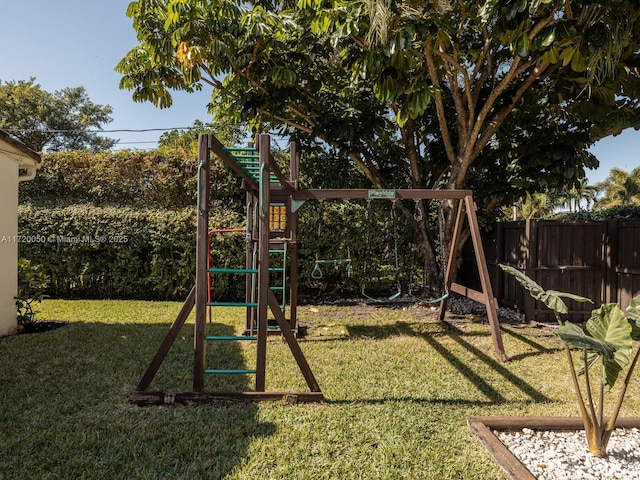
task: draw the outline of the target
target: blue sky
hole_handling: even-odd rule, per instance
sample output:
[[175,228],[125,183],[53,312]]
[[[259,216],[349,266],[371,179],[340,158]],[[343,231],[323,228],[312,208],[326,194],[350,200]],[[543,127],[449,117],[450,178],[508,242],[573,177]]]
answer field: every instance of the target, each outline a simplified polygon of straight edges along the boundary
[[[114,70],[115,65],[137,41],[130,20],[125,13],[130,0],[0,0],[0,30],[4,43],[0,56],[0,81],[25,80],[33,76],[45,90],[52,91],[68,87],[84,86],[93,103],[112,105],[114,121],[104,127],[110,130],[133,130],[173,128],[191,126],[196,119],[210,121],[206,108],[210,93],[207,89],[193,94],[175,94],[172,108],[160,110],[149,103],[134,103],[129,92],[118,89],[120,76]],[[629,171],[640,165],[640,132],[629,130],[618,136],[605,139],[597,143],[592,150],[601,162],[600,168],[587,174],[590,184],[604,180],[612,166]],[[121,146],[131,148],[153,148],[161,132],[146,132],[136,133],[118,132],[105,135],[120,139]]]

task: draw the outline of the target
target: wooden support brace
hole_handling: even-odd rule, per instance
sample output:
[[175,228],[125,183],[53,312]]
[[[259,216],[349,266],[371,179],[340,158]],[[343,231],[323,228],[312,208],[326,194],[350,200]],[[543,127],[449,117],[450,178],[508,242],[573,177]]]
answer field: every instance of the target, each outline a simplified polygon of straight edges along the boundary
[[290,327],[281,310],[277,299],[274,293],[270,291],[268,297],[269,306],[294,357],[306,381],[309,388],[312,392],[321,392],[320,388],[302,351]]
[[195,304],[195,285],[188,294],[187,298],[157,351],[136,388],[137,391],[143,391],[147,389],[157,372],[178,335],[185,323]]
[[324,395],[320,392],[194,392],[148,391],[135,391],[130,394],[129,401],[140,406],[191,404],[211,403],[229,401],[243,401],[247,402],[266,401],[282,401],[289,404],[299,403],[318,402],[324,401]]

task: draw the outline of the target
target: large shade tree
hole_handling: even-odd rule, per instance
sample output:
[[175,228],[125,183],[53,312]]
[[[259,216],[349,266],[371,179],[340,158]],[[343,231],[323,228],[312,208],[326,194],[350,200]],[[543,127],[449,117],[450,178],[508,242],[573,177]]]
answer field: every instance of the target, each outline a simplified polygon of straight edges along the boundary
[[[638,104],[640,96],[637,62],[640,35],[639,6],[633,0],[421,0],[394,2],[387,0],[298,0],[241,2],[230,0],[137,0],[127,8],[140,41],[116,67],[123,76],[120,86],[133,91],[133,99],[167,107],[171,105],[170,91],[212,88],[211,110],[220,118],[245,120],[257,128],[277,128],[306,144],[322,141],[358,168],[375,187],[473,188],[486,206],[509,202],[528,191],[575,184],[596,161],[585,149],[595,140],[631,126],[640,127]],[[402,206],[413,227],[433,283],[438,274],[435,253],[436,236],[429,230],[426,218],[414,218],[411,206]],[[445,239],[450,238],[454,215],[447,210]]]
[[34,77],[26,80],[0,82],[0,128],[7,130],[32,149],[39,152],[47,151],[78,150],[89,148],[95,151],[106,151],[115,144],[115,140],[102,136],[96,133],[111,121],[112,108],[108,105],[94,104],[89,98],[84,87],[71,87],[52,92],[42,89]]

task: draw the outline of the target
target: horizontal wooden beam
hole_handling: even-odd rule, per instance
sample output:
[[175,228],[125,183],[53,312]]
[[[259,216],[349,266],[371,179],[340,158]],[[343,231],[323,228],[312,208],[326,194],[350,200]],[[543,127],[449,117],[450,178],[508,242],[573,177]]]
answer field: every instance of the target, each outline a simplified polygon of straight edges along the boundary
[[303,200],[304,199],[410,199],[461,199],[472,196],[472,191],[468,190],[438,189],[439,190],[429,189],[384,189],[386,190],[374,189],[370,190],[366,189],[303,189],[292,192],[292,198]]
[[487,305],[488,300],[486,295],[483,293],[457,283],[451,283],[450,290],[455,293],[465,296],[475,301],[482,303],[483,305]]
[[130,394],[129,401],[140,406],[163,405],[211,403],[226,401],[243,401],[247,402],[268,401],[281,401],[292,404],[299,403],[324,402],[324,395],[320,392],[195,392],[143,391],[134,391]]
[[[516,431],[526,428],[534,430],[569,431],[584,430],[584,425],[583,420],[579,417],[544,416],[540,417],[514,416],[472,416],[468,418],[468,423],[482,423],[492,430],[507,431]],[[615,428],[640,428],[640,417],[619,417],[616,421]],[[605,417],[605,422],[609,420]]]

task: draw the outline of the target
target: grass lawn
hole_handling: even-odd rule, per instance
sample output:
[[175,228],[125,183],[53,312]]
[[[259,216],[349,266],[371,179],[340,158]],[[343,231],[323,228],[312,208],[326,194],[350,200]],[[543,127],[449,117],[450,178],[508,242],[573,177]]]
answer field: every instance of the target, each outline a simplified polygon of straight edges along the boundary
[[[129,404],[128,399],[181,305],[171,302],[46,300],[40,307],[39,320],[65,320],[70,323],[57,331],[0,338],[0,479],[498,479],[504,476],[466,427],[466,418],[471,415],[577,415],[560,343],[549,330],[522,325],[503,325],[504,344],[511,361],[501,364],[495,360],[487,323],[474,317],[448,316],[449,323],[439,324],[431,310],[418,307],[405,309],[323,306],[300,308],[300,320],[309,327],[309,334],[300,343],[328,401],[322,404],[285,405],[279,402],[255,404],[227,403],[195,406],[140,407]],[[150,388],[161,390],[191,390],[193,324],[188,322]],[[267,390],[305,390],[305,384],[284,342],[276,337],[268,339]],[[255,347],[249,342],[230,342],[219,350],[207,349],[207,365],[213,368],[252,368]],[[218,334],[240,332],[245,324],[241,310],[227,309],[211,326]],[[252,377],[207,378],[207,389],[251,389]],[[635,375],[621,416],[637,416],[640,409],[640,376]]]

